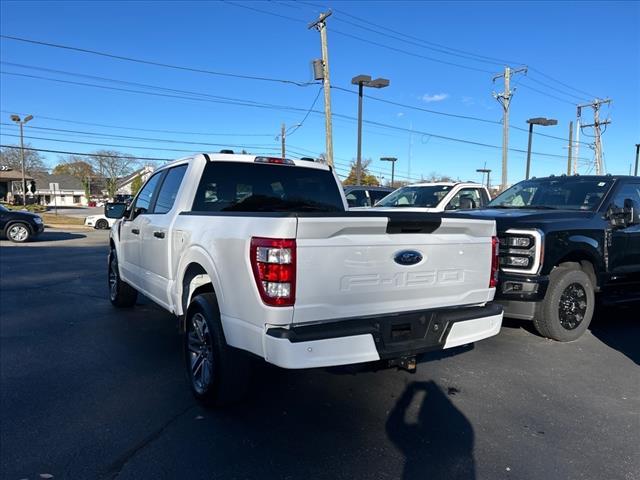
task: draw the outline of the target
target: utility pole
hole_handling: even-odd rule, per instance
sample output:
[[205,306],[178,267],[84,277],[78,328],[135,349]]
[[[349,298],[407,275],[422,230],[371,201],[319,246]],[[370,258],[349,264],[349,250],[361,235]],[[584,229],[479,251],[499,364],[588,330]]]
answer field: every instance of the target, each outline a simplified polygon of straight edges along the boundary
[[573,121],[570,121],[569,128],[569,134],[568,153],[567,174],[567,175],[571,175],[572,163],[572,153],[573,145],[572,141],[573,131]]
[[285,152],[285,140],[286,134],[285,125],[283,122],[281,125],[281,147],[282,159],[286,159]]
[[581,124],[580,126],[581,118],[581,107],[579,106],[577,107],[576,126],[576,132],[575,151],[575,155],[573,161],[573,174],[576,175],[578,174],[578,163],[579,159],[580,141],[580,134]]
[[611,123],[610,119],[600,121],[600,109],[603,104],[611,104],[611,99],[600,99],[596,98],[592,103],[586,104],[578,105],[578,109],[586,107],[591,107],[594,112],[594,120],[592,124],[583,125],[579,128],[586,128],[593,127],[594,131],[594,158],[596,175],[600,175],[605,173],[605,167],[603,159],[602,144],[601,137],[603,132],[602,132],[600,127],[603,125],[607,125]]
[[635,166],[634,175],[638,177],[639,162],[640,148],[640,144],[636,144],[636,149]]
[[505,66],[504,73],[493,76],[493,82],[499,78],[504,77],[504,91],[501,93],[493,93],[494,98],[503,106],[503,141],[502,164],[502,175],[501,186],[504,190],[508,182],[508,170],[507,166],[508,160],[509,128],[509,108],[513,93],[510,87],[511,76],[520,73],[527,74],[527,67],[522,67],[512,70],[509,66]]
[[326,20],[332,13],[330,10],[321,14],[317,20],[308,25],[309,30],[314,28],[320,32],[321,39],[322,61],[322,68],[324,92],[325,120],[326,144],[327,163],[333,168],[333,157],[332,123],[331,110],[330,87],[329,65],[326,26]]

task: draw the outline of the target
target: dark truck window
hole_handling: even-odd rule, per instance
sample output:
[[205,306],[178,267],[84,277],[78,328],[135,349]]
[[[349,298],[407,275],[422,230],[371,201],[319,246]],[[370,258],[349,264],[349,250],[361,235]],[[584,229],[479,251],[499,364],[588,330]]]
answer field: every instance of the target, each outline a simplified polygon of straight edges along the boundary
[[520,182],[507,190],[490,202],[488,208],[538,208],[584,210],[595,210],[611,187],[613,179],[599,179],[572,177],[559,178],[551,178],[527,180]]
[[193,204],[193,211],[232,212],[302,212],[306,211],[329,212],[345,211],[338,186],[331,171],[285,165],[236,162],[207,162]]

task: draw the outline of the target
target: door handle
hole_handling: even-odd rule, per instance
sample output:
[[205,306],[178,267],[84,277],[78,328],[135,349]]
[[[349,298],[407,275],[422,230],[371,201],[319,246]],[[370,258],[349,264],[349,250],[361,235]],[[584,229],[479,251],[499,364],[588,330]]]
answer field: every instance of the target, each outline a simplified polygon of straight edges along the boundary
[[156,231],[153,233],[154,237],[161,239],[165,238],[165,233],[161,231]]
[[138,235],[140,233],[139,229],[133,229],[132,228],[131,233],[134,234]]

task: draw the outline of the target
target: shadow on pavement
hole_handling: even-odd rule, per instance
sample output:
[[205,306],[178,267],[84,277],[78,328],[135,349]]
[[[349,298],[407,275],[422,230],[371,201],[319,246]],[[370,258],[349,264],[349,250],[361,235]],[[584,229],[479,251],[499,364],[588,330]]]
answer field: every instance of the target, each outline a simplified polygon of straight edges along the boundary
[[640,304],[635,303],[622,306],[597,306],[590,328],[592,334],[611,348],[616,350],[625,355],[640,366]]
[[[405,457],[403,479],[475,479],[475,464],[473,456],[474,436],[472,425],[467,419],[453,404],[442,390],[433,381],[427,382],[413,382],[408,385],[389,415],[386,425],[386,431],[389,438]],[[407,422],[407,415],[410,406],[421,393],[425,394],[415,422]]]
[[76,233],[57,231],[46,230],[37,237],[37,238],[33,240],[34,242],[51,241],[58,241],[78,239],[82,238],[86,238],[86,235],[80,233]]

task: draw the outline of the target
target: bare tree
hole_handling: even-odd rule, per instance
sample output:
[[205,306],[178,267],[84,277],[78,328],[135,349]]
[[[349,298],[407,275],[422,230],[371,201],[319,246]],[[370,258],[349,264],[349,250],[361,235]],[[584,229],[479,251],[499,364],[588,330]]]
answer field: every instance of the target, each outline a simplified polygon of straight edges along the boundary
[[[20,147],[5,147],[0,149],[0,166],[10,168],[13,170],[20,171],[22,167],[21,154]],[[45,172],[47,169],[39,152],[29,149],[28,143],[25,147],[25,171],[30,174],[38,172]]]
[[106,189],[109,197],[115,196],[118,188],[118,182],[121,178],[131,174],[139,165],[135,157],[115,151],[105,150],[100,150],[91,154],[91,159],[94,170],[98,172],[105,180]]
[[[379,181],[377,177],[369,172],[369,167],[372,163],[372,159],[362,159],[361,164],[361,169],[362,173],[361,178],[361,185],[372,186],[379,186]],[[356,165],[356,161],[352,159],[350,172],[346,179],[343,182],[344,185],[357,185]]]

